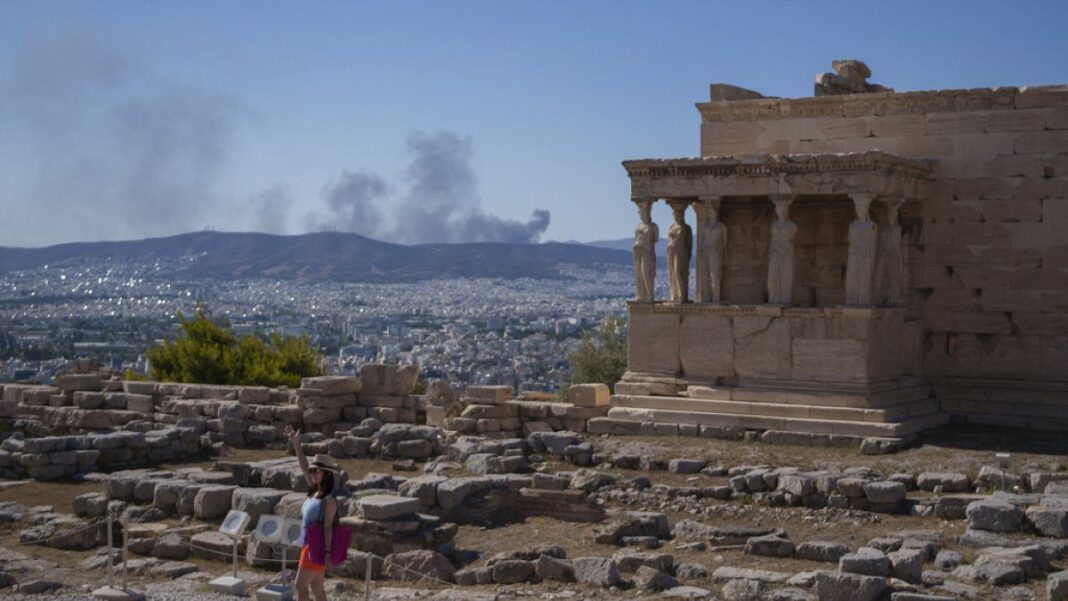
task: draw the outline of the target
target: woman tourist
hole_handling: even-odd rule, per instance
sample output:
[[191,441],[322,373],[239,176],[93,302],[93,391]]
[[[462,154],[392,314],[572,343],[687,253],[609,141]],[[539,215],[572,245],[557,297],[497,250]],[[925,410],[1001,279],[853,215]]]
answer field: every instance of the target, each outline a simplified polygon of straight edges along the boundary
[[[301,509],[303,526],[301,537],[302,548],[298,566],[296,589],[298,601],[309,601],[309,589],[313,593],[316,601],[326,601],[324,582],[326,572],[330,567],[332,533],[338,514],[338,503],[333,493],[339,468],[332,458],[326,455],[316,455],[309,465],[300,443],[300,431],[287,428],[285,434],[292,445],[309,490]],[[321,523],[321,537],[309,535],[309,528]],[[323,547],[311,550],[312,544]],[[322,564],[313,558],[322,558]]]

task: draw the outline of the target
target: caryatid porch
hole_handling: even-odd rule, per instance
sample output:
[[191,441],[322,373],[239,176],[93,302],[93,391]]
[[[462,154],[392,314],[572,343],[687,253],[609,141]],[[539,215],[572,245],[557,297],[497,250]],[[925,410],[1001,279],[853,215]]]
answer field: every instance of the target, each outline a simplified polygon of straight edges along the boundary
[[[905,267],[908,245],[903,242],[899,215],[915,214],[925,195],[930,166],[873,150],[866,153],[625,161],[640,219],[634,242],[636,300],[629,303],[630,335],[628,371],[616,388],[609,417],[637,421],[865,435],[902,435],[942,422],[921,366],[922,327],[919,315],[910,315]],[[650,205],[662,199],[672,207],[674,222],[668,229],[667,266],[670,298],[654,299],[656,225],[651,220]],[[696,245],[695,298],[690,299],[690,256]],[[696,237],[684,220],[689,207],[696,213]]]

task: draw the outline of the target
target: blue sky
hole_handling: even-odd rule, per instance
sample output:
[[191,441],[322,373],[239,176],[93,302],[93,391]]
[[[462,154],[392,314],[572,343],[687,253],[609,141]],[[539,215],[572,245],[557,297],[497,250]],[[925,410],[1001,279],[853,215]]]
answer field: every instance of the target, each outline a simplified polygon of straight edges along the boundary
[[[0,2],[0,214],[0,246],[35,246],[65,241],[140,237],[204,228],[298,232],[325,227],[348,228],[346,220],[333,226],[325,188],[339,187],[347,172],[384,185],[370,197],[386,223],[419,202],[412,181],[418,150],[412,134],[443,143],[460,141],[459,169],[469,168],[475,179],[456,184],[466,203],[459,210],[525,223],[538,208],[552,212],[543,240],[589,240],[630,236],[636,220],[621,159],[696,155],[699,119],[693,103],[707,100],[709,83],[726,82],[778,96],[810,96],[814,74],[828,70],[834,58],[861,58],[873,69],[872,81],[903,90],[1068,83],[1068,2],[1055,2],[572,2],[231,2]],[[263,198],[275,198],[270,213],[258,209]]]

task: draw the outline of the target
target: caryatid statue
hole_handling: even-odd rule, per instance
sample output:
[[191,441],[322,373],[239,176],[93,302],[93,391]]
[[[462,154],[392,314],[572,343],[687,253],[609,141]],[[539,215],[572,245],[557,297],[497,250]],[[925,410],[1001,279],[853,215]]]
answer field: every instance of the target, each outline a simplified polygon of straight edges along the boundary
[[668,241],[666,256],[669,275],[670,298],[672,302],[683,303],[688,302],[689,271],[689,262],[692,251],[692,230],[685,222],[685,210],[688,203],[675,201],[670,203],[674,218],[674,222],[668,231]]
[[655,249],[659,236],[659,228],[651,219],[651,206],[653,201],[648,199],[634,201],[638,206],[640,221],[635,231],[633,246],[633,265],[636,289],[636,301],[641,302],[653,303],[654,299],[654,293],[656,266],[656,253]]
[[886,306],[895,306],[899,304],[904,270],[901,249],[902,231],[897,219],[902,199],[898,198],[891,198],[886,200],[886,224],[879,228],[877,253],[874,280],[877,300],[878,304]]
[[872,200],[871,195],[852,195],[857,217],[849,226],[849,238],[845,288],[846,305],[859,306],[871,305],[873,298],[872,290],[875,265],[877,238],[877,226],[870,218],[870,207]]
[[711,200],[702,200],[694,205],[699,221],[697,236],[696,293],[698,302],[705,303],[711,302],[720,303],[722,296],[722,275],[723,259],[727,242],[726,226],[718,220],[719,198]]
[[797,232],[797,225],[790,221],[788,217],[792,196],[781,195],[771,197],[774,203],[777,220],[772,223],[771,228],[767,283],[768,303],[778,305],[790,305],[792,301],[792,291],[795,267],[794,254],[794,242]]

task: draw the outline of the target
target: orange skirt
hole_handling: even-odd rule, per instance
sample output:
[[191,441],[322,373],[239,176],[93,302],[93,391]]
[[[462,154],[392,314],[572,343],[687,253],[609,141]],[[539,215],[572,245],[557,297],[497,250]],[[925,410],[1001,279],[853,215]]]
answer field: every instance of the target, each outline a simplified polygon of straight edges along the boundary
[[300,569],[305,569],[317,572],[324,573],[325,571],[325,565],[314,562],[310,557],[308,546],[304,545],[302,548],[299,560],[298,567]]

